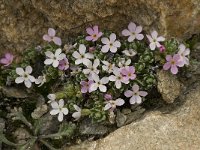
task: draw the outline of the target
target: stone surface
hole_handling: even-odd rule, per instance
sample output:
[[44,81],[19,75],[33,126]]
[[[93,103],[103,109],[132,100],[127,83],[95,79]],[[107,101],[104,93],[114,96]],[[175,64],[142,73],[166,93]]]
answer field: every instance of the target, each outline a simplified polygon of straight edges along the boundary
[[[0,119],[0,132],[2,133],[5,127],[5,120],[1,118]],[[0,150],[2,149],[2,142],[0,140]]]
[[133,21],[143,26],[147,32],[154,29],[159,30],[159,33],[163,34],[168,37],[187,38],[196,33],[200,33],[200,5],[199,0],[175,0],[177,1],[169,0],[89,0],[46,0],[1,0],[0,3],[0,49],[1,49],[0,53],[7,51],[23,52],[25,48],[30,47],[34,45],[41,44],[43,34],[47,32],[48,27],[54,27],[58,32],[58,36],[61,36],[64,42],[72,38],[81,32],[85,32],[85,28],[89,25],[97,24],[103,29],[111,29],[114,31],[118,32],[125,28],[130,21]]
[[181,96],[181,98],[184,102],[181,107],[177,107],[174,111],[169,114],[163,114],[159,111],[151,112],[147,113],[144,118],[136,122],[134,122],[129,125],[122,127],[109,135],[103,139],[92,142],[86,143],[68,148],[65,150],[135,150],[139,149],[144,150],[148,149],[151,150],[159,149],[166,150],[178,150],[182,149],[191,150],[196,150],[200,149],[200,114],[200,83],[196,83],[192,88],[190,88],[188,93]]
[[167,71],[161,70],[157,72],[158,82],[158,83],[157,87],[159,92],[161,93],[163,100],[167,102],[168,103],[173,103],[175,99],[179,96],[182,89],[181,87],[182,87],[181,83],[178,80],[176,76]]

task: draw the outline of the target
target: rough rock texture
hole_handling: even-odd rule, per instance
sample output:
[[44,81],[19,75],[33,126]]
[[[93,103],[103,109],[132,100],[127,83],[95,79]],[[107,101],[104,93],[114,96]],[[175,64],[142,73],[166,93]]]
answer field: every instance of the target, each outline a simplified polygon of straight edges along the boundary
[[167,102],[168,103],[173,103],[176,98],[180,95],[182,88],[181,88],[182,86],[180,82],[178,81],[177,77],[170,73],[170,72],[162,70],[160,70],[157,74],[158,79],[158,83],[157,87],[159,92],[161,93],[163,100]]
[[125,28],[130,21],[133,21],[143,26],[146,31],[154,29],[154,28],[166,36],[181,38],[185,38],[189,37],[193,34],[200,32],[200,5],[199,0],[67,0],[14,0],[0,0],[0,53],[7,51],[23,52],[25,48],[41,43],[43,34],[46,33],[48,27],[53,27],[57,29],[59,36],[63,37],[64,42],[72,38],[78,33],[83,32],[88,25],[98,24],[103,29],[111,29],[118,32]]
[[163,114],[159,111],[147,113],[145,117],[137,122],[132,123],[129,125],[122,127],[109,135],[103,139],[88,143],[82,144],[77,146],[73,146],[70,148],[65,150],[135,150],[139,149],[144,150],[148,149],[149,150],[178,150],[182,149],[189,150],[195,150],[200,149],[200,115],[200,83],[197,83],[189,90],[190,92],[180,97],[186,102],[180,107],[179,107],[170,114]]

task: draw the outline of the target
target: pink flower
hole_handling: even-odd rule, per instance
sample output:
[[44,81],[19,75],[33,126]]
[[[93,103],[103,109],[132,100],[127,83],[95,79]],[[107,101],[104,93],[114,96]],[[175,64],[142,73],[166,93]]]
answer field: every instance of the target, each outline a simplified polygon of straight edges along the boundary
[[159,48],[161,53],[163,53],[166,49],[164,45],[161,45]]
[[6,53],[3,59],[2,57],[0,60],[0,64],[5,65],[3,66],[8,66],[12,63],[14,56],[10,53]]
[[89,35],[89,36],[86,37],[86,40],[89,41],[93,41],[93,42],[98,40],[98,38],[102,36],[102,32],[99,32],[98,27],[99,26],[95,26],[92,28],[90,27],[86,29],[86,30]]
[[180,56],[180,60],[183,61],[185,65],[189,65],[189,60],[187,56],[190,54],[190,49],[189,48],[185,48],[187,47],[183,44],[180,44],[178,53]]
[[139,86],[135,84],[134,86],[133,84],[132,91],[130,90],[126,90],[128,91],[124,92],[124,95],[127,97],[131,97],[129,101],[131,105],[132,104],[136,104],[134,103],[140,104],[142,101],[142,97],[145,97],[148,93],[144,91],[139,91]]
[[142,31],[142,27],[140,26],[136,26],[136,24],[132,22],[130,22],[128,26],[128,29],[129,30],[125,29],[122,31],[122,35],[127,36],[129,36],[128,40],[129,42],[133,42],[135,39],[140,40],[142,40],[144,37],[144,35],[139,33],[143,32]]
[[91,53],[95,51],[95,47],[89,47],[89,52]]
[[128,67],[123,67],[120,72],[121,72],[121,74],[125,76],[125,80],[134,80],[136,78],[135,69],[133,66],[126,66]]
[[58,65],[59,70],[67,70],[69,67],[69,63],[67,58],[65,56],[65,58],[59,61],[59,67]]
[[86,93],[89,92],[90,93],[91,92],[90,88],[91,84],[95,83],[91,80],[87,81],[89,82],[85,81],[81,81],[80,85],[81,83],[81,91],[82,93]]
[[43,37],[44,40],[49,42],[53,41],[55,44],[60,46],[62,43],[60,38],[55,36],[56,32],[53,28],[49,28],[48,30],[48,34],[45,34]]
[[158,35],[157,31],[153,31],[152,33],[151,31],[151,35],[146,35],[150,43],[149,47],[150,47],[151,50],[155,50],[157,46],[158,49],[161,45],[160,42],[166,41],[164,40],[166,39],[162,36],[158,36]]
[[175,54],[174,56],[173,54],[173,58],[171,55],[167,55],[166,58],[167,62],[164,64],[163,69],[166,70],[170,69],[171,68],[172,75],[173,74],[177,74],[178,72],[178,67],[183,67],[184,66],[184,62],[180,60],[180,55],[179,54]]
[[110,94],[105,94],[104,97],[105,100],[111,100],[112,99],[112,95]]

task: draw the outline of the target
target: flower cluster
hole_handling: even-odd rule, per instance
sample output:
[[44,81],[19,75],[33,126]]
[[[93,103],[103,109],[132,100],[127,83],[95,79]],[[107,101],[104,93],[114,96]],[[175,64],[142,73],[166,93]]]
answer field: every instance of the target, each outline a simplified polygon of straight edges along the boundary
[[[188,58],[190,51],[184,44],[180,44],[177,48],[170,49],[168,40],[167,42],[163,36],[158,36],[157,31],[154,31],[149,34],[145,35],[141,26],[138,26],[132,22],[128,25],[128,29],[124,29],[121,33],[123,36],[121,37],[114,33],[110,32],[101,32],[98,26],[89,27],[85,30],[88,35],[78,37],[73,45],[62,47],[62,39],[56,36],[56,31],[52,28],[48,28],[48,33],[43,36],[43,39],[49,43],[48,45],[44,47],[36,48],[34,52],[29,53],[31,57],[28,55],[22,66],[15,68],[15,83],[19,84],[23,82],[28,89],[32,87],[42,89],[44,87],[50,91],[47,92],[54,94],[43,94],[48,97],[50,105],[52,109],[50,112],[51,115],[58,115],[58,120],[63,121],[65,115],[70,115],[76,120],[80,119],[83,116],[88,116],[99,121],[100,120],[105,120],[105,113],[113,113],[118,108],[126,103],[127,105],[140,104],[144,101],[150,89],[156,85],[156,80],[155,75],[157,66],[163,65],[163,69],[166,70],[170,69],[172,74],[178,74],[178,67],[182,67],[185,65],[189,65],[189,58]],[[12,64],[14,57],[11,53],[6,53],[4,57],[0,59],[0,63],[5,67],[8,67]],[[62,87],[62,91],[53,91],[52,88],[47,88],[48,86],[57,87]],[[36,66],[42,66],[38,72]],[[35,87],[32,83],[39,85]],[[35,60],[32,60],[33,56]]]

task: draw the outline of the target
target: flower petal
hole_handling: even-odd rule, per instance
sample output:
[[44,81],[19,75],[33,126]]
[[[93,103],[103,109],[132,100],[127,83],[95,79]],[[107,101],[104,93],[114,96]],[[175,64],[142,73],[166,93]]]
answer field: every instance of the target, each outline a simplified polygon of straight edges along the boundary
[[107,87],[104,85],[99,85],[99,90],[102,92],[106,92],[107,91]]
[[109,45],[104,45],[101,50],[103,53],[107,53],[109,51],[110,47]]
[[36,80],[34,76],[29,75],[28,78],[31,82],[35,82],[35,80]]
[[79,50],[80,54],[85,54],[86,50],[86,46],[84,44],[80,44],[79,46]]
[[64,100],[62,99],[60,99],[58,103],[60,109],[61,108],[64,106]]
[[81,116],[81,112],[74,112],[72,115],[72,117],[76,119],[77,121]]
[[131,97],[129,101],[131,105],[132,104],[135,104],[136,102],[136,96],[135,95]]
[[135,39],[136,38],[135,35],[130,35],[128,39],[128,42],[133,42]]
[[58,119],[61,123],[63,120],[63,113],[61,112],[59,112]]
[[109,82],[109,78],[107,77],[103,77],[100,81],[101,84],[107,84]]
[[53,63],[53,59],[46,59],[44,62],[44,64],[49,65]]
[[134,84],[132,88],[133,92],[135,92],[135,93],[139,91],[139,86],[136,84]]
[[133,33],[134,31],[135,33],[136,28],[136,24],[132,22],[130,22],[128,26],[129,31]]
[[120,47],[121,45],[122,44],[118,41],[115,41],[113,44],[114,47]]
[[117,52],[117,48],[113,46],[110,48],[110,50],[112,53],[116,53]]
[[144,97],[147,96],[148,93],[145,91],[139,91],[139,95]]
[[43,34],[43,40],[50,42],[52,39],[50,36],[45,34],[44,36]]
[[45,51],[45,55],[50,58],[53,58],[54,56],[54,55],[51,51],[47,51],[46,53]]
[[58,102],[54,101],[50,103],[52,104],[51,105],[53,109],[59,109],[59,107]]
[[112,33],[111,33],[110,38],[110,42],[112,42],[113,43],[116,39],[116,34]]
[[125,36],[130,36],[131,34],[131,32],[129,30],[125,29],[122,31],[122,35]]
[[24,82],[26,87],[29,88],[30,88],[32,84],[30,80],[25,80]]
[[104,108],[104,110],[108,110],[113,106],[109,103],[107,103]]
[[168,62],[164,64],[163,67],[164,70],[168,70],[171,66],[171,64],[172,63]]
[[76,105],[73,105],[74,109],[79,112],[81,111],[81,108]]
[[59,61],[58,60],[54,60],[53,62],[53,66],[54,68],[58,67],[59,63]]
[[114,103],[118,106],[122,106],[125,102],[123,99],[119,98],[118,99],[117,98],[115,102],[117,103]]
[[91,84],[90,89],[91,93],[93,91],[96,91],[98,87],[98,84],[97,83],[93,83],[94,84]]
[[176,65],[172,65],[171,68],[172,75],[173,74],[177,74],[178,73],[178,69]]
[[77,59],[81,58],[81,55],[76,51],[74,51],[72,55],[73,57]]
[[89,26],[86,30],[86,32],[90,35],[92,35],[94,32],[92,28],[90,27]]
[[133,91],[128,90],[124,92],[124,94],[126,97],[130,97],[133,96]]
[[61,54],[62,50],[60,48],[56,50],[55,55],[57,57]]
[[142,40],[144,37],[144,35],[142,34],[136,34],[136,39],[138,40]]
[[54,36],[53,41],[56,45],[61,46],[62,44],[61,38],[57,37],[55,37]]
[[31,66],[27,66],[25,69],[25,72],[29,74],[33,73],[32,72],[32,67]]
[[56,33],[54,29],[53,28],[49,28],[48,31],[48,35],[52,37],[54,37]]
[[51,115],[55,115],[59,113],[59,109],[54,109],[50,111],[50,113]]
[[151,34],[151,35],[153,39],[157,39],[158,34],[157,31],[153,31]]
[[48,94],[47,98],[53,101],[56,99],[56,95],[54,94]]
[[136,103],[139,104],[142,102],[142,98],[140,96],[136,96]]
[[16,68],[16,73],[19,75],[24,75],[24,71],[23,68]]
[[24,78],[22,77],[18,77],[15,79],[15,83],[19,84],[20,83],[24,82]]
[[69,110],[66,108],[62,108],[62,112],[65,116],[66,115],[69,113]]
[[156,46],[157,45],[153,42],[154,43],[150,43],[150,45],[149,45],[151,50],[155,50]]
[[106,45],[110,44],[110,42],[108,38],[101,38],[101,42],[104,44],[108,44]]

